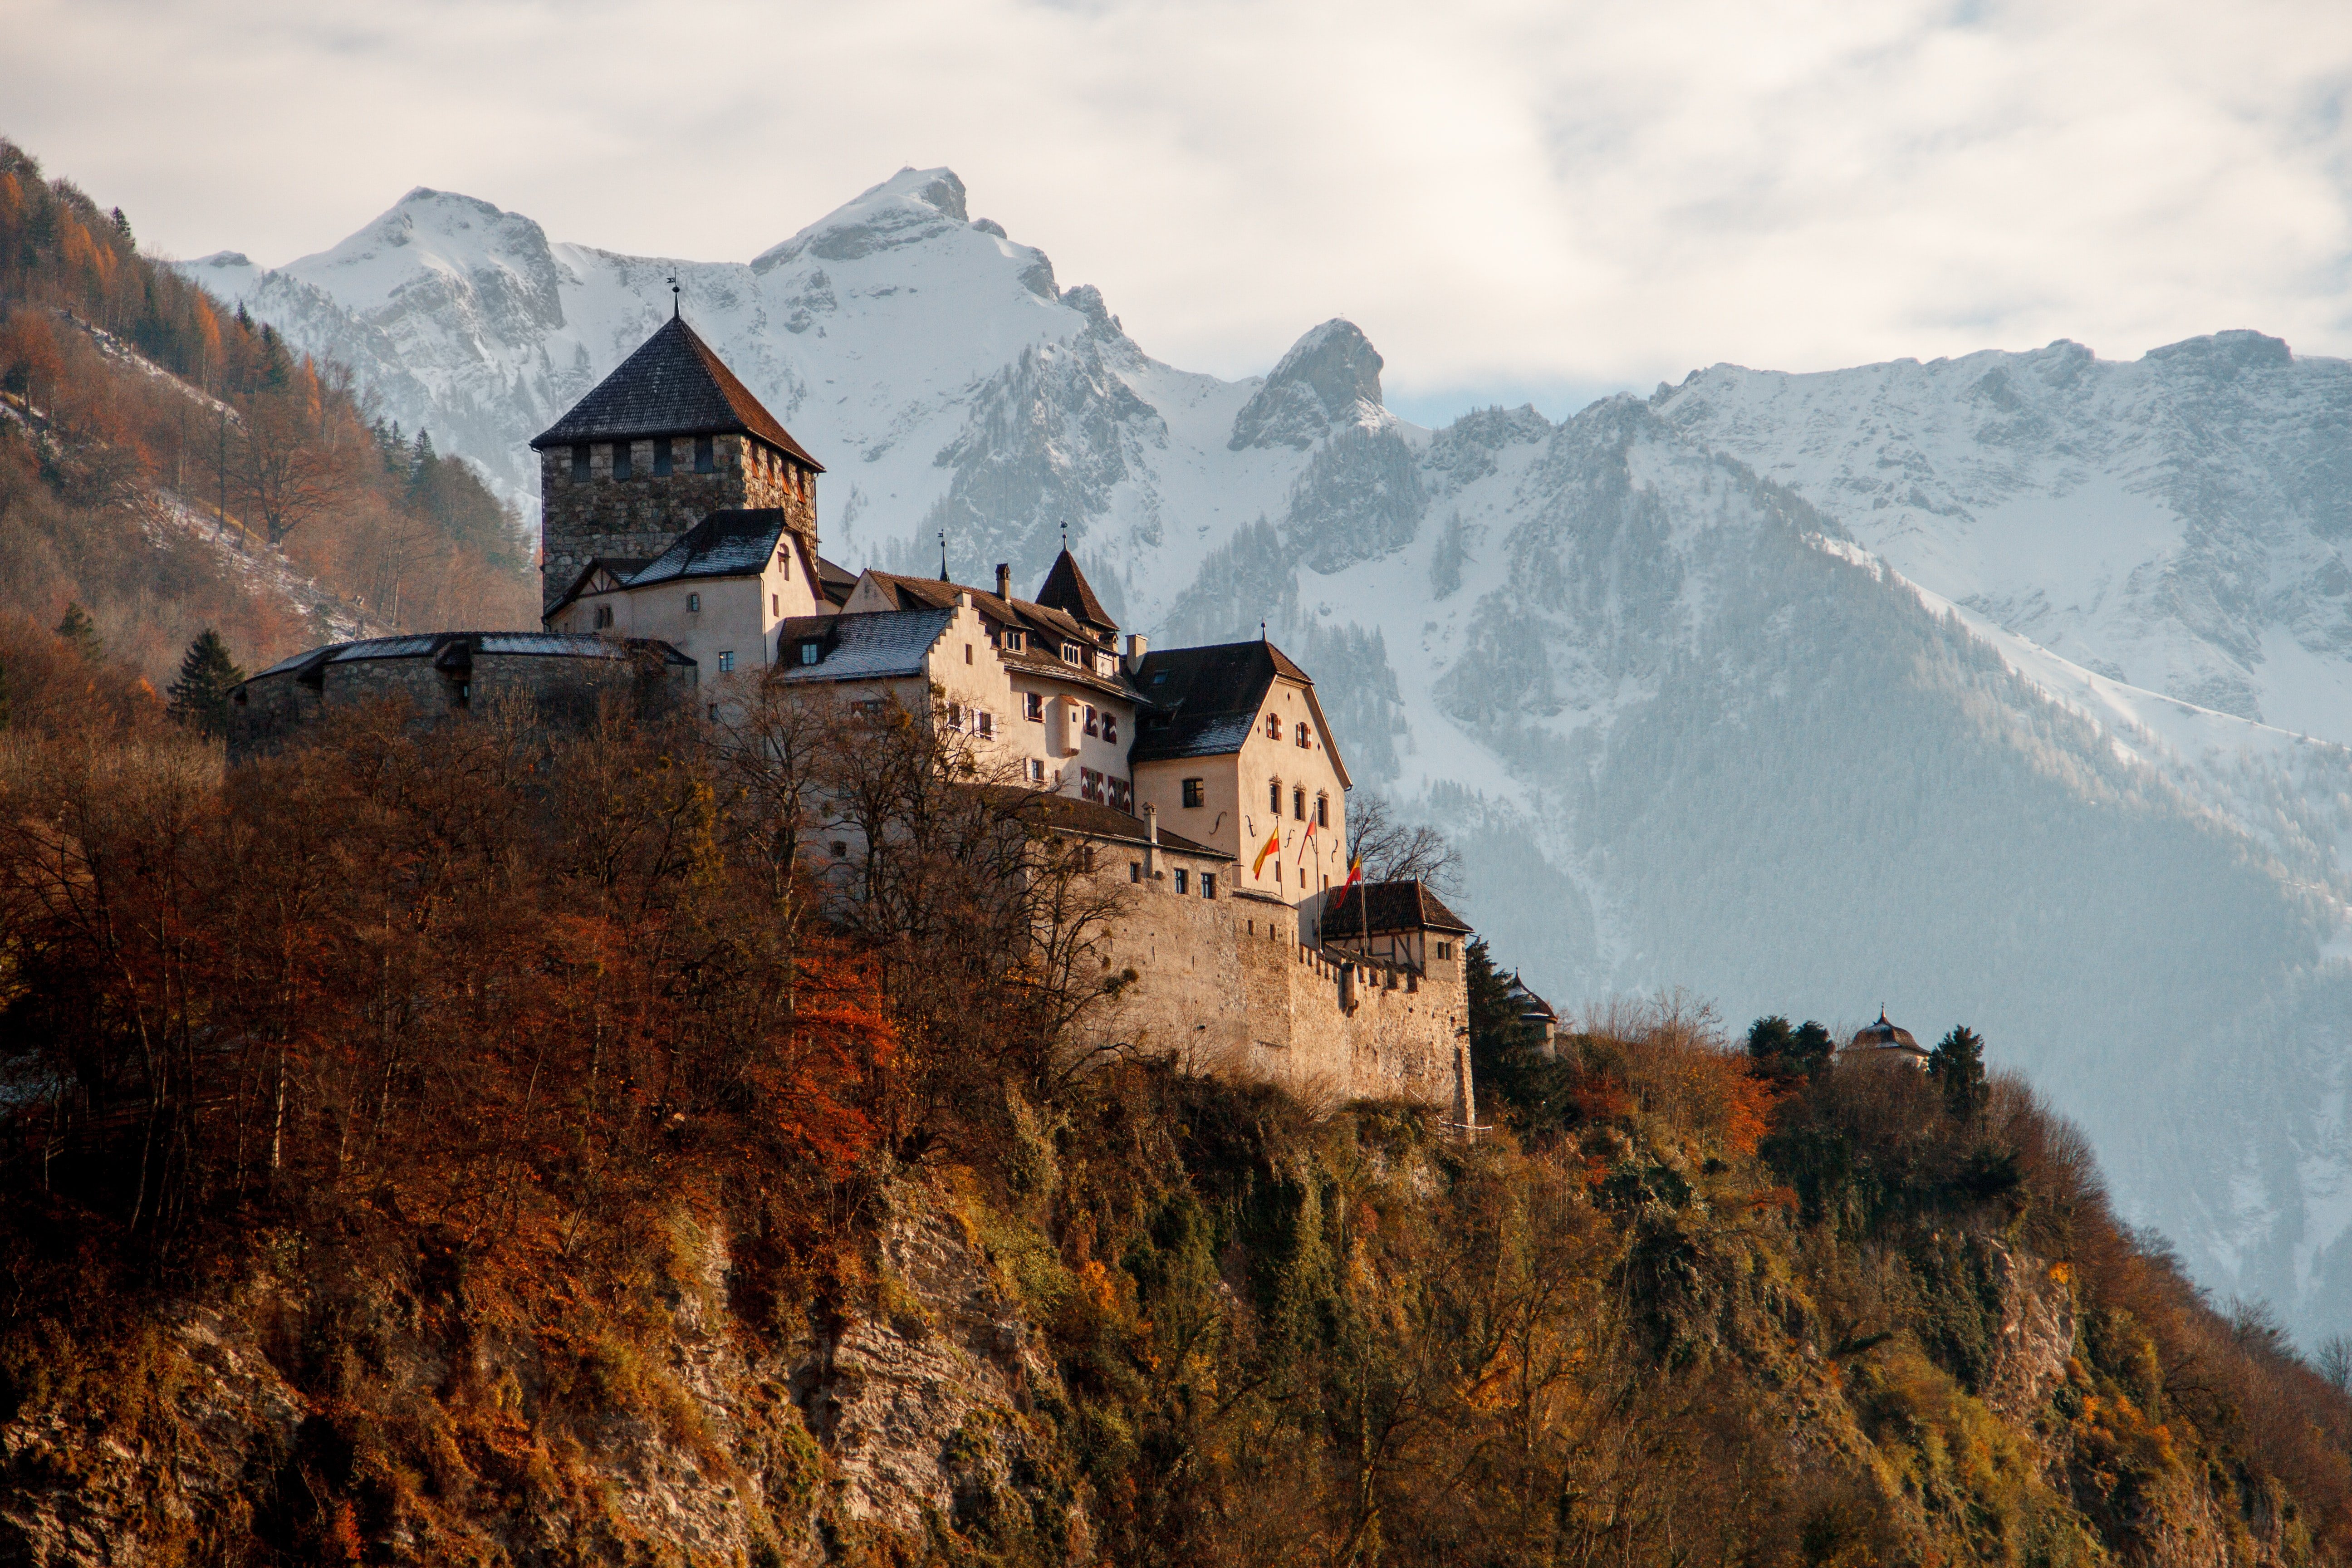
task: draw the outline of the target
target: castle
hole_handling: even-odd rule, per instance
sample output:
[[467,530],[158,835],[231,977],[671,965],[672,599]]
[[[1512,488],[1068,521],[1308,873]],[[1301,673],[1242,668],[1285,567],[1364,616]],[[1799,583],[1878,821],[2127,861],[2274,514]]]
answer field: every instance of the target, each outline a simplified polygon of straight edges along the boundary
[[870,570],[852,574],[820,555],[814,487],[824,470],[679,316],[675,316],[531,445],[541,454],[543,629],[535,633],[432,633],[331,646],[279,662],[232,693],[231,759],[278,744],[321,710],[356,699],[400,694],[427,716],[465,710],[499,690],[520,690],[547,706],[626,686],[643,701],[676,703],[728,676],[827,689],[851,706],[896,702],[955,726],[1030,789],[1055,799],[1054,829],[1096,845],[1097,875],[1128,883],[1110,938],[1118,963],[1138,972],[1104,1025],[1120,1041],[1176,1054],[1197,1070],[1279,1083],[1317,1099],[1405,1098],[1441,1108],[1457,1125],[1474,1122],[1462,921],[1419,882],[1348,885],[1345,765],[1307,673],[1266,640],[1157,651],[1116,626],[1066,547],[1032,598],[1016,597],[1004,564],[987,588]]

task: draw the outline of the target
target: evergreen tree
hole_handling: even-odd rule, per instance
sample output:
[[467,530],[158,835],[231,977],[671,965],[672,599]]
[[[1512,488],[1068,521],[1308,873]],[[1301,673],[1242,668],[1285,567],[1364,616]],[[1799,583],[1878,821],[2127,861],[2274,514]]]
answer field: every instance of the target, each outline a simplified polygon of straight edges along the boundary
[[103,642],[93,620],[78,603],[69,601],[63,618],[55,629],[56,633],[88,661],[97,662],[103,655]]
[[126,247],[135,248],[135,240],[130,222],[121,205],[111,208],[110,216],[113,226]]
[[1956,1026],[1930,1051],[1927,1069],[1930,1079],[1940,1085],[1948,1112],[1958,1121],[1970,1121],[1981,1111],[1990,1096],[1982,1053],[1983,1038],[1964,1026]]
[[1493,1120],[1496,1111],[1507,1111],[1524,1135],[1564,1129],[1572,1116],[1573,1066],[1541,1057],[1539,1029],[1521,1017],[1521,1005],[1514,995],[1512,981],[1497,970],[1485,940],[1474,938],[1465,951],[1473,1087],[1484,1120]]
[[176,679],[168,688],[170,718],[210,738],[225,733],[228,721],[229,689],[244,679],[244,672],[232,661],[226,643],[208,626],[188,647]]
[[1748,1035],[1747,1047],[1753,1070],[1759,1076],[1784,1084],[1817,1078],[1828,1065],[1834,1046],[1827,1027],[1811,1019],[1793,1028],[1784,1015],[1755,1019]]

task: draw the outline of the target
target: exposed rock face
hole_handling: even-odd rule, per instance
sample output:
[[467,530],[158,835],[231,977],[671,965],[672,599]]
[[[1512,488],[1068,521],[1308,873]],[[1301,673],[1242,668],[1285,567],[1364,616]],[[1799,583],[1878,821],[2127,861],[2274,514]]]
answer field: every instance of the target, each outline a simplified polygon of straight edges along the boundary
[[[1022,1510],[1026,1529],[1084,1542],[1084,1523],[1065,1499],[1038,1508],[1009,1490],[1028,1440],[1028,1387],[1053,1370],[1034,1358],[1029,1326],[983,1253],[950,1210],[906,1189],[877,1249],[877,1306],[779,1347],[761,1346],[728,1309],[730,1260],[719,1238],[679,1218],[685,1247],[656,1342],[591,1352],[602,1415],[578,1452],[552,1452],[521,1415],[550,1396],[550,1365],[530,1335],[434,1334],[431,1316],[389,1284],[323,1280],[308,1293],[256,1286],[232,1303],[185,1312],[152,1335],[144,1380],[162,1407],[152,1411],[42,1409],[0,1426],[0,1566],[30,1568],[182,1562],[211,1539],[238,1537],[268,1518],[309,1470],[352,1466],[348,1422],[411,1420],[445,1440],[467,1489],[398,1499],[368,1528],[417,1563],[528,1558],[537,1552],[685,1550],[698,1562],[744,1563],[766,1548],[794,1563],[824,1560],[820,1531],[837,1540],[922,1541],[929,1519]],[[381,1319],[387,1355],[341,1398],[324,1392],[283,1328],[326,1312]],[[164,1430],[171,1441],[133,1450],[112,1433]],[[503,1480],[531,1501],[502,1509],[492,1491]],[[504,1459],[482,1449],[485,1440],[512,1446]]]
[[1339,426],[1381,410],[1382,359],[1353,323],[1336,318],[1307,331],[1287,352],[1235,417],[1228,445],[1232,450],[1275,445],[1307,449]]
[[2013,1424],[2028,1425],[2065,1375],[2067,1360],[2074,1352],[2076,1324],[2074,1295],[2063,1268],[1997,1243],[1990,1243],[1990,1272],[1999,1293],[2000,1311],[1995,1340],[1984,1384],[1983,1397],[1995,1413]]

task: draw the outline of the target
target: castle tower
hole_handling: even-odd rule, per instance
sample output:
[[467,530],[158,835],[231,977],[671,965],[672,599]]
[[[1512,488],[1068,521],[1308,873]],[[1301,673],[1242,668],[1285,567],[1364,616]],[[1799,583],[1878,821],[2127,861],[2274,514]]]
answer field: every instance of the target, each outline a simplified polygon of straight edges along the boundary
[[551,605],[595,558],[644,563],[658,554],[713,510],[778,508],[814,556],[817,541],[814,478],[824,470],[680,317],[674,317],[550,428],[529,444],[541,455],[543,605]]

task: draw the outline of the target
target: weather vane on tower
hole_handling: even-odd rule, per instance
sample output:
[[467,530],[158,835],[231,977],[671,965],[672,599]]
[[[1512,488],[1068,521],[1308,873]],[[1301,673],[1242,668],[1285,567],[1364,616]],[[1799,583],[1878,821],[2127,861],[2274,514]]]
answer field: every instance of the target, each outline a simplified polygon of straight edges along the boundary
[[667,280],[673,295],[673,319],[679,319],[681,312],[680,301],[681,287],[676,275],[670,275]]

